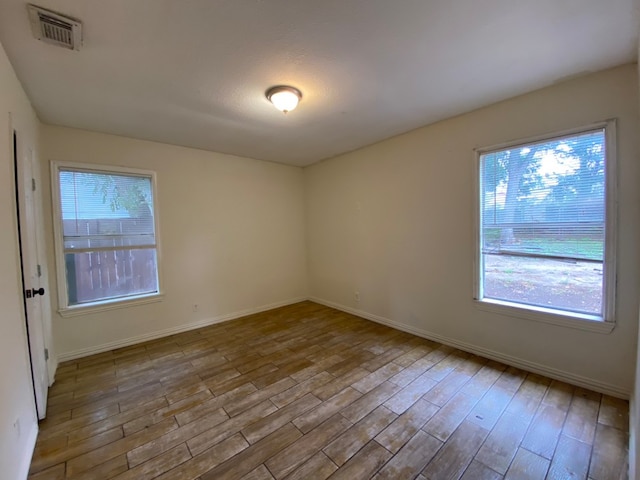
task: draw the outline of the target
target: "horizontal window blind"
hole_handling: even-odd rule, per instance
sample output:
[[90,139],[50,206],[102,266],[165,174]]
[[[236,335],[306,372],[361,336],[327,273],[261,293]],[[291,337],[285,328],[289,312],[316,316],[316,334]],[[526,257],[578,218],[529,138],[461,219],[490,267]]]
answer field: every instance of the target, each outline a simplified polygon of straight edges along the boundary
[[604,255],[605,221],[605,135],[603,128],[579,134],[557,138],[547,141],[485,153],[480,157],[482,253],[533,256],[602,262]]
[[64,250],[78,248],[122,248],[146,246],[155,246],[155,233],[151,181],[151,177],[134,176],[67,170],[60,170],[59,175],[64,244]]
[[61,167],[58,171],[59,192],[62,227],[62,246],[66,272],[68,305],[76,305],[158,292],[157,257],[157,246],[153,205],[153,184],[151,176],[106,172],[90,171]]

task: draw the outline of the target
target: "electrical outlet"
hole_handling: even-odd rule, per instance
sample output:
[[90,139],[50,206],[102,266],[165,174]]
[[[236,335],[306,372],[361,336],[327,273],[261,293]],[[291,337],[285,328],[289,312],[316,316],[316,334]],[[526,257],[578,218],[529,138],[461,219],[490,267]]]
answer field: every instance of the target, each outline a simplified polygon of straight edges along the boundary
[[199,310],[199,304],[193,304],[192,309],[193,312],[198,312]]
[[360,293],[359,291],[355,291],[354,294],[354,298],[356,302],[360,302]]

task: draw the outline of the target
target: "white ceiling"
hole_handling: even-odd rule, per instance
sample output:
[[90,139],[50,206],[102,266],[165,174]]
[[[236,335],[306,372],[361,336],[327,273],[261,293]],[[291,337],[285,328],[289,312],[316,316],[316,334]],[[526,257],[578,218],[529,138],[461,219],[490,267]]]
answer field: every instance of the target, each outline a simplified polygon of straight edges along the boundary
[[[38,5],[82,20],[85,40],[80,51],[65,50],[33,39],[24,0],[1,0],[0,5],[0,39],[41,120],[45,122],[303,166],[427,124],[551,84],[564,78],[636,61],[638,15],[634,0],[36,0]],[[304,97],[297,110],[285,116],[270,105],[264,96],[267,87],[287,83],[301,89]]]

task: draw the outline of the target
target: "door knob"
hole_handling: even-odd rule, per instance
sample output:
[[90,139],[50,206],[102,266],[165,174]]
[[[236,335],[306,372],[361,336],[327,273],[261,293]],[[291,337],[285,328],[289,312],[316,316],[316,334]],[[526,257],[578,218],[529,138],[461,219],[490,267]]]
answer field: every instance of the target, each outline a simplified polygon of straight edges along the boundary
[[45,291],[46,290],[42,287],[38,289],[32,288],[32,292],[33,296],[38,295],[44,295]]

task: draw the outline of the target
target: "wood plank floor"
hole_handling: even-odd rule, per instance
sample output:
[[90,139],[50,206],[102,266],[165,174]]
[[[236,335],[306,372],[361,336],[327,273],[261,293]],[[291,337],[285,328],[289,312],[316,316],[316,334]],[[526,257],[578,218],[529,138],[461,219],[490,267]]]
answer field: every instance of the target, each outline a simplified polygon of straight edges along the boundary
[[627,477],[628,402],[528,373],[307,301],[245,318],[61,364],[51,391],[47,419],[41,423],[30,479],[168,479],[191,480],[232,479],[459,479],[568,479],[619,480]]

